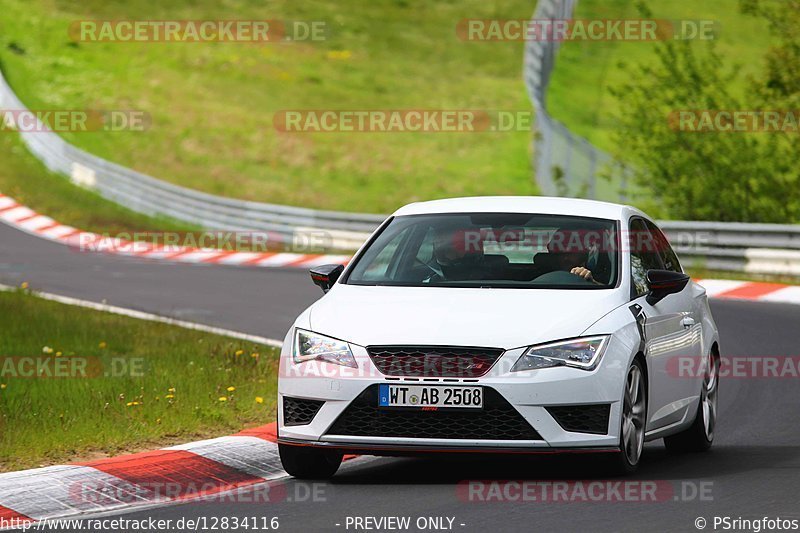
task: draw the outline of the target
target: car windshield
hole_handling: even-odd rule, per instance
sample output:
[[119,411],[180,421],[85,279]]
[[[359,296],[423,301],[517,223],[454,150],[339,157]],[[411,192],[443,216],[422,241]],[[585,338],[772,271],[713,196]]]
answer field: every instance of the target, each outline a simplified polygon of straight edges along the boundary
[[617,226],[616,221],[575,216],[502,213],[460,213],[454,214],[413,215],[396,217],[384,228],[356,260],[344,282],[348,284],[425,287],[432,286],[455,287],[512,288],[602,289],[616,286],[619,267]]

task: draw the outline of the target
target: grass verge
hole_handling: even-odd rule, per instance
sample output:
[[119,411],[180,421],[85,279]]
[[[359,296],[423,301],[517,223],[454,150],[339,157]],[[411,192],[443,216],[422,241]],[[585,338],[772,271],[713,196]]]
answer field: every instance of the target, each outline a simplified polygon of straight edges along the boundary
[[687,268],[687,273],[696,279],[719,279],[756,282],[775,283],[789,285],[800,285],[800,278],[796,277],[781,275],[731,272],[727,271],[720,271],[697,268]]
[[[153,121],[145,132],[94,132],[63,134],[67,140],[91,152],[121,164],[176,183],[207,192],[246,199],[330,209],[386,213],[409,201],[477,194],[534,194],[536,190],[529,163],[530,131],[471,133],[280,133],[273,126],[273,115],[280,110],[451,109],[531,111],[521,75],[523,42],[466,42],[457,36],[456,27],[461,19],[524,19],[530,17],[534,5],[526,0],[498,3],[473,0],[422,3],[407,0],[275,2],[266,3],[253,0],[178,0],[171,2],[84,0],[6,0],[0,13],[0,57],[10,84],[30,109],[117,109],[146,111]],[[325,22],[329,29],[326,41],[277,43],[72,42],[67,34],[71,23],[82,20],[253,20],[276,19]]]
[[[227,434],[249,425],[265,424],[275,419],[278,354],[275,349],[195,331],[45,301],[22,291],[0,293],[0,410],[0,471],[9,471],[68,461],[101,457]],[[48,362],[51,371],[65,364],[67,377],[21,377],[28,368],[18,358],[34,358]]]

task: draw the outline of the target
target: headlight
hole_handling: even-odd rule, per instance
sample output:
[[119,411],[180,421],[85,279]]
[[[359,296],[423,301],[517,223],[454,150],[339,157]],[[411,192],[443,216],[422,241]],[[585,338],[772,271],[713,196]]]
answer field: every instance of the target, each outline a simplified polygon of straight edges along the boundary
[[312,360],[319,360],[339,365],[357,368],[357,364],[348,343],[308,331],[296,329],[294,346],[293,351],[293,359],[295,363],[301,363]]
[[566,365],[587,370],[592,370],[597,366],[608,343],[610,336],[596,336],[573,339],[554,343],[533,346],[527,349],[513,367],[511,371],[522,371]]

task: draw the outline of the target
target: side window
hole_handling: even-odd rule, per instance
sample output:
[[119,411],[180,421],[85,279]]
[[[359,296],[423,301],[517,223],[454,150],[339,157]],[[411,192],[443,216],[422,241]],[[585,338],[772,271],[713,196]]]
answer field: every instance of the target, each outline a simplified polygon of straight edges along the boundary
[[432,228],[429,228],[425,233],[415,258],[416,262],[427,263],[431,263],[433,260],[433,252],[434,232]]
[[682,269],[679,261],[667,238],[661,230],[650,221],[646,221],[647,226],[654,238],[657,248],[657,250],[664,264],[664,269],[681,273]]
[[390,268],[392,265],[392,261],[399,247],[409,233],[410,228],[406,227],[395,236],[380,250],[379,250],[374,258],[366,262],[362,262],[362,264],[369,264],[369,267],[361,274],[365,280],[372,281],[383,281],[391,278]]
[[644,295],[649,291],[646,276],[647,271],[651,269],[663,269],[663,264],[657,250],[657,244],[653,236],[647,228],[643,220],[638,218],[631,221],[628,239],[628,245],[630,249],[632,292],[634,297],[639,297]]

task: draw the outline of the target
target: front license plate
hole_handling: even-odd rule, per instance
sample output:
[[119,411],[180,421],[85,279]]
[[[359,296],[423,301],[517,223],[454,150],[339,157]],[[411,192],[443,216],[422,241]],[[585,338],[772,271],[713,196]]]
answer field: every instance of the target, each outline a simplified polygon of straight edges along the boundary
[[408,407],[465,408],[483,408],[483,388],[476,386],[463,387],[453,386],[413,385],[403,385],[381,384],[379,394],[379,407]]

